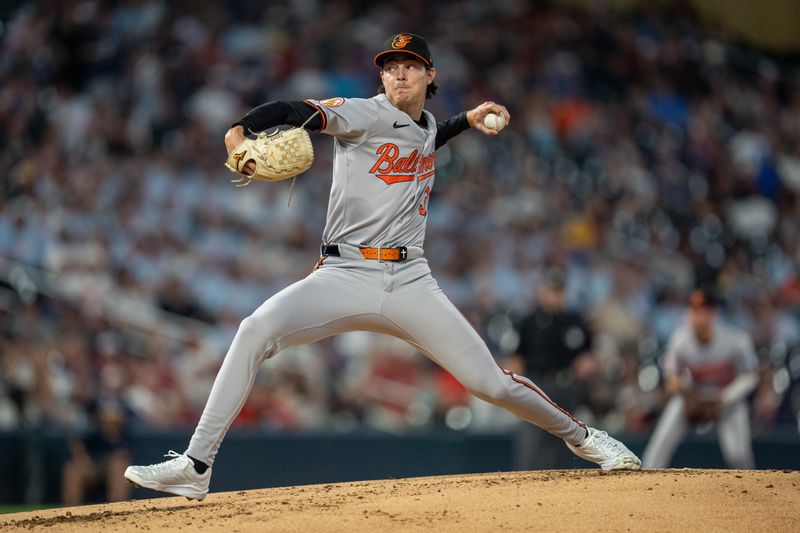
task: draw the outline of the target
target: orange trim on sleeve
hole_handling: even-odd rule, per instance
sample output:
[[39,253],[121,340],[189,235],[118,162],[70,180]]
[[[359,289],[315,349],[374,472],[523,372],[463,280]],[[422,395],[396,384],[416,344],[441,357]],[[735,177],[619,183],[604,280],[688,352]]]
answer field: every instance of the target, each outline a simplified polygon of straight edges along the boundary
[[326,114],[322,108],[314,103],[307,99],[308,100],[304,100],[304,102],[319,111],[322,118],[322,126],[319,131],[321,132],[326,128],[327,124],[327,118]]

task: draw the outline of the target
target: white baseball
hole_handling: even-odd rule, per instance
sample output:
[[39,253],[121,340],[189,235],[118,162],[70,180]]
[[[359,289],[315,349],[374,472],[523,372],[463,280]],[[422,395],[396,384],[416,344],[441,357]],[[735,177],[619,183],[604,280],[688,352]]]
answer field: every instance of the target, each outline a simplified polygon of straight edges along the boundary
[[495,130],[499,132],[506,126],[506,122],[504,114],[490,112],[485,116],[484,120],[484,124],[487,128]]

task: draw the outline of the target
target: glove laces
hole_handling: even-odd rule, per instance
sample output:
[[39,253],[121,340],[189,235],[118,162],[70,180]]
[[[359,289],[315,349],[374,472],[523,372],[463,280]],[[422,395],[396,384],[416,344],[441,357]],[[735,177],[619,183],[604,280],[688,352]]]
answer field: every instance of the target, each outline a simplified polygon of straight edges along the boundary
[[[288,198],[287,203],[287,207],[290,207],[291,203],[292,196],[296,180],[296,176],[293,175]],[[305,128],[309,121],[321,112],[318,110],[308,118],[301,126],[301,128]]]

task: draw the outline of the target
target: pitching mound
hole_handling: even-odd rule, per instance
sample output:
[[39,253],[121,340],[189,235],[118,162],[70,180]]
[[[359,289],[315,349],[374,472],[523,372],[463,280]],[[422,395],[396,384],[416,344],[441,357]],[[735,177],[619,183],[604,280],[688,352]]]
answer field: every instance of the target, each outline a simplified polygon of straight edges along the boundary
[[46,530],[50,532],[123,531],[225,531],[229,533],[273,531],[487,531],[508,530],[573,531],[584,530],[611,531],[796,531],[800,530],[800,471],[666,470],[604,474],[598,470],[568,470],[420,478],[319,485],[211,494],[202,504],[181,498],[165,498],[13,514],[0,517],[0,531]]

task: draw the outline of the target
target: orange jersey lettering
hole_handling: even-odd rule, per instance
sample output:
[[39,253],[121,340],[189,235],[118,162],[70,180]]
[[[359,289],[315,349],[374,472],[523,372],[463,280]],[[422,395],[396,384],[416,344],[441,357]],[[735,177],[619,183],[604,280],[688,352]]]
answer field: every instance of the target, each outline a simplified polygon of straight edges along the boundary
[[378,158],[368,172],[388,184],[401,182],[412,181],[417,177],[421,181],[431,176],[435,163],[435,152],[421,157],[418,150],[414,149],[408,156],[400,157],[400,150],[395,143],[384,143],[375,151]]

